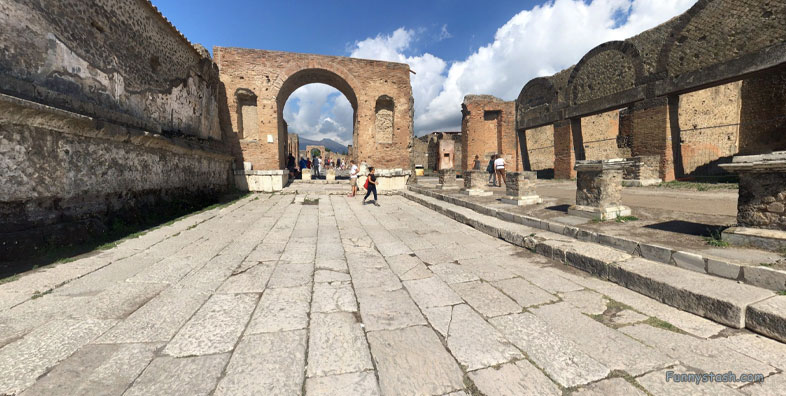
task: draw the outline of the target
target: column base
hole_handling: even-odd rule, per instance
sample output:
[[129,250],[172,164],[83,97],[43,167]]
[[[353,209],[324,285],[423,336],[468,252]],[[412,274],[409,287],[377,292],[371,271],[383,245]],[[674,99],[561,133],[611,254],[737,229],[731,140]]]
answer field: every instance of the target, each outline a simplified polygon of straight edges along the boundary
[[645,179],[623,180],[621,184],[625,187],[640,187],[647,186],[658,185],[662,183],[662,179],[658,178],[659,179]]
[[511,196],[506,196],[501,198],[501,202],[518,206],[533,205],[537,204],[542,203],[542,199],[537,195],[531,195],[529,196],[519,196],[515,197]]
[[786,248],[786,231],[769,229],[745,227],[730,227],[722,232],[722,239],[734,245],[745,246],[751,246],[768,250],[777,250]]
[[600,221],[614,219],[618,217],[631,215],[631,208],[624,206],[611,206],[603,208],[578,205],[574,205],[568,208],[568,214],[574,216],[583,217],[593,219],[602,220]]
[[492,196],[494,192],[490,191],[481,189],[462,189],[460,193],[471,196]]

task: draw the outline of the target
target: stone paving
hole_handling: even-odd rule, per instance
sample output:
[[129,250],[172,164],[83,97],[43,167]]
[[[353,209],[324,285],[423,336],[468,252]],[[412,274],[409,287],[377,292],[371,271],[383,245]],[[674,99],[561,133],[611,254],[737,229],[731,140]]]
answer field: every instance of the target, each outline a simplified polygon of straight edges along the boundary
[[[602,281],[487,235],[398,196],[381,197],[381,207],[361,205],[360,198],[322,195],[304,196],[275,194],[250,196],[226,208],[196,215],[127,242],[102,254],[59,265],[41,282],[39,272],[1,286],[0,292],[15,297],[0,310],[0,395],[525,395],[692,394],[781,395],[786,381],[786,345],[742,330],[735,330],[678,310],[614,284]],[[667,383],[667,373],[761,373],[766,377],[762,383]],[[55,286],[32,295],[28,291],[38,283]]]

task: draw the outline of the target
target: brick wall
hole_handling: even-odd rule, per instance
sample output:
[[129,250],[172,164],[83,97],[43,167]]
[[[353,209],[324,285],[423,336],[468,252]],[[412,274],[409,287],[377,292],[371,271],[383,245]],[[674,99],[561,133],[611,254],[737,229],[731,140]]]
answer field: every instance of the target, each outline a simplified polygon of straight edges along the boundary
[[630,151],[623,148],[618,148],[618,137],[620,134],[620,110],[613,110],[604,113],[583,117],[581,120],[581,129],[585,153],[585,159],[590,160],[601,160],[617,158],[624,158],[630,156]]
[[659,169],[660,178],[664,181],[670,181],[675,179],[671,138],[671,129],[669,117],[669,102],[667,98],[657,98],[635,103],[632,115],[633,130],[631,151],[633,156],[655,155],[660,157],[661,161]]
[[573,140],[571,124],[569,120],[556,122],[553,127],[554,133],[554,151],[555,155],[554,166],[554,177],[558,179],[570,179],[576,177],[576,172],[573,168],[575,164],[575,154],[573,144]]
[[518,139],[515,129],[515,103],[503,101],[490,95],[469,95],[464,98],[461,141],[462,151],[461,169],[466,170],[472,167],[475,155],[479,156],[484,168],[493,154],[501,154],[505,158],[508,171],[518,171],[522,169],[522,161]]
[[555,149],[554,142],[554,125],[547,125],[540,127],[526,130],[527,148],[531,170],[536,171],[550,169],[554,168]]

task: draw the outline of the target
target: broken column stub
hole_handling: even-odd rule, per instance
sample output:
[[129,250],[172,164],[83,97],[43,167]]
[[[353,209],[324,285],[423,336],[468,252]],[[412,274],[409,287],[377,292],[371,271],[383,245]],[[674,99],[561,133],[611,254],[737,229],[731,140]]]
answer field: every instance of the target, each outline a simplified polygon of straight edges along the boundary
[[621,197],[623,173],[623,167],[631,165],[630,163],[621,159],[611,160],[591,160],[577,161],[574,168],[577,172],[577,180],[576,203],[567,210],[570,215],[602,220],[613,219],[622,216],[627,216],[631,214],[631,209],[621,204]]
[[738,174],[739,178],[739,189],[737,223],[738,227],[732,227],[723,231],[723,239],[734,244],[755,246],[766,249],[775,250],[786,248],[786,150],[768,154],[758,155],[734,156],[732,163],[719,165],[724,169]]
[[533,171],[526,171],[522,172],[511,172],[506,174],[506,196],[501,199],[502,202],[515,205],[531,205],[541,203],[542,199],[538,195],[535,189],[535,183],[537,179],[537,174]]
[[489,196],[493,195],[493,192],[487,189],[488,179],[488,173],[482,170],[469,170],[464,172],[464,187],[461,192],[471,196]]
[[437,187],[444,190],[458,190],[460,187],[457,182],[456,173],[455,169],[451,168],[447,169],[439,169],[439,183]]

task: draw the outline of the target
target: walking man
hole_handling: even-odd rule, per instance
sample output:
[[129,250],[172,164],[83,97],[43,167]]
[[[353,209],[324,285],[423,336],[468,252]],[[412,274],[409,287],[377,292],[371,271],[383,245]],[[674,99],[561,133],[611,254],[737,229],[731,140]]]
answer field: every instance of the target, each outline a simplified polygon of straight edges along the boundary
[[506,184],[505,176],[506,178],[505,164],[505,160],[501,155],[497,155],[494,162],[496,173],[497,185],[501,187],[504,182]]
[[351,193],[347,196],[351,197],[355,197],[358,188],[357,184],[359,169],[357,165],[355,164],[354,160],[351,160],[350,163],[351,166],[350,171],[350,175]]

